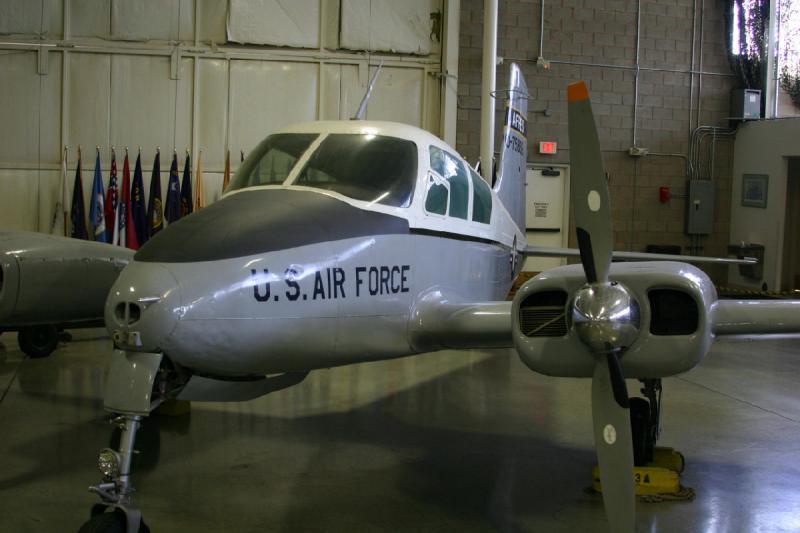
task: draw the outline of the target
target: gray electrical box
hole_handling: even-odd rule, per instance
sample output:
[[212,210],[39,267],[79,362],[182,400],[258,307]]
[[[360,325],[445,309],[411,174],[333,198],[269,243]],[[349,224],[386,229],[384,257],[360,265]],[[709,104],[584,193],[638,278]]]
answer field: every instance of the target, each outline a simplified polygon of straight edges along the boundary
[[712,181],[708,180],[688,180],[687,185],[686,231],[690,235],[708,235],[712,233],[713,229],[714,193],[714,185]]
[[761,118],[761,91],[752,89],[733,89],[731,95],[731,102],[730,111],[732,119],[737,120],[751,120]]

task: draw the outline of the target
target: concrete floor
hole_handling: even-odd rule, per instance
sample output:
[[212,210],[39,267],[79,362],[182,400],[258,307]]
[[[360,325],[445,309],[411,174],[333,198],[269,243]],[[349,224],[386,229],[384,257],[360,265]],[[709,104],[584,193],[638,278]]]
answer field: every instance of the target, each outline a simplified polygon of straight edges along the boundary
[[[238,404],[193,404],[190,416],[148,418],[140,444],[143,464],[134,474],[138,500],[153,531],[547,531],[607,531],[601,497],[586,493],[593,459],[588,380],[546,378],[532,373],[509,351],[490,352],[448,352],[315,372],[301,385],[257,400]],[[697,490],[695,502],[638,503],[639,531],[800,531],[800,340],[774,338],[767,341],[721,341],[698,368],[684,376],[665,380],[663,443],[683,451],[688,462],[682,483]],[[0,338],[0,532],[77,531],[95,500],[85,488],[100,479],[95,467],[96,453],[108,443],[110,430],[101,406],[104,375],[110,344],[103,330],[85,330],[47,360],[25,359],[11,333]]]

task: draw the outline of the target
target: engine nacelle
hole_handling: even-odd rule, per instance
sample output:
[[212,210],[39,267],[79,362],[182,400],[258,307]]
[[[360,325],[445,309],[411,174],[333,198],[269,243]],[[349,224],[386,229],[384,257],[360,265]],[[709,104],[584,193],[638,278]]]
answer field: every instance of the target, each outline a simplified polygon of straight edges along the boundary
[[2,232],[0,236],[0,327],[13,329],[19,327],[38,324],[65,324],[102,320],[104,304],[108,291],[122,270],[132,258],[133,250],[101,243],[29,232]]
[[[696,366],[708,351],[714,336],[710,310],[717,299],[716,290],[706,274],[694,266],[676,262],[612,263],[609,279],[624,285],[638,302],[641,314],[641,323],[638,335],[619,357],[625,378],[659,378],[685,372]],[[546,271],[525,283],[516,294],[512,308],[512,328],[514,345],[521,359],[532,370],[547,375],[561,377],[592,377],[596,358],[579,338],[570,319],[574,294],[587,282],[581,265],[570,265]]]

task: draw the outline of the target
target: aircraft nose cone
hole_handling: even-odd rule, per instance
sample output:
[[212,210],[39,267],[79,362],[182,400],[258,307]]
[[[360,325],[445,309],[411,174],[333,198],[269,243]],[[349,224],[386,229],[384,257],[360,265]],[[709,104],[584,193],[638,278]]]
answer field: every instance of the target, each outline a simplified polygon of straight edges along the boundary
[[180,296],[177,282],[168,269],[156,264],[145,264],[134,261],[127,266],[111,289],[105,305],[105,321],[107,329],[118,347],[125,350],[154,352],[160,351],[163,343],[175,329],[181,308]]

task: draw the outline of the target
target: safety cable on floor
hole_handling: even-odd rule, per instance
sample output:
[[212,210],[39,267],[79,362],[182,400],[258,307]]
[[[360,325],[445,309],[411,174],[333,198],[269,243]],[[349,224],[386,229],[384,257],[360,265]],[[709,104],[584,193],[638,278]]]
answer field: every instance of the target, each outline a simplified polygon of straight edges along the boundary
[[644,503],[657,503],[669,501],[691,501],[695,499],[696,495],[695,490],[689,487],[685,487],[681,485],[679,490],[674,493],[662,493],[642,495],[638,497],[638,501]]

